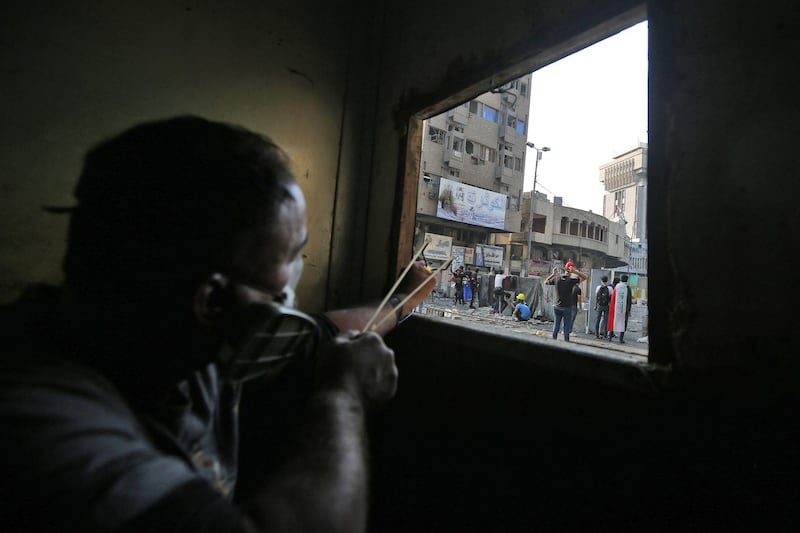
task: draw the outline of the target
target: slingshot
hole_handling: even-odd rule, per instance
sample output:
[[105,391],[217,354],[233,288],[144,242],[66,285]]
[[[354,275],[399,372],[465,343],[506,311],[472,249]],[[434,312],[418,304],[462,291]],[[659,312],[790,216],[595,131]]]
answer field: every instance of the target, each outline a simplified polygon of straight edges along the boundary
[[404,277],[418,258],[424,251],[430,242],[430,238],[426,240],[420,248],[413,256],[391,288],[389,290],[382,300],[372,316],[361,331],[363,333],[369,331],[375,331],[389,316],[393,316],[396,312],[404,306],[406,302],[418,292],[432,279],[440,272],[449,266],[452,262],[454,258],[450,258],[435,269],[413,290],[403,299],[398,303],[381,319],[376,323],[372,324],[376,319]]

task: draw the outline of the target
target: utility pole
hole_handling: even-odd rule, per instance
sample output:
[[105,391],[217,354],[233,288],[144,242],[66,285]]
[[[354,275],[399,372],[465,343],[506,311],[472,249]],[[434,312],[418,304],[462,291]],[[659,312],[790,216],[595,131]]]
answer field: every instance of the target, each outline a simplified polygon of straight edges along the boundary
[[535,195],[538,172],[538,165],[543,153],[552,150],[548,147],[537,148],[532,142],[527,142],[526,146],[535,150],[536,150],[536,158],[535,162],[533,186],[530,199],[530,209],[528,231],[528,263],[526,266],[526,274],[528,274],[528,270],[532,259],[532,247],[533,225],[535,202]]

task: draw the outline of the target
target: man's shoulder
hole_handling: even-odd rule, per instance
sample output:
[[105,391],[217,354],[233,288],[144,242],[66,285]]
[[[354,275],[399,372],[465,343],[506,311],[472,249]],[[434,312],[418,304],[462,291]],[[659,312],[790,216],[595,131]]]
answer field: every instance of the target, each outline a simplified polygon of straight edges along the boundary
[[157,450],[139,418],[115,386],[90,368],[68,360],[38,358],[27,360],[16,357],[5,361],[0,374],[0,429],[5,447],[18,453],[0,455],[0,471],[10,472],[10,478],[3,482],[15,490],[6,495],[24,515],[27,495],[34,494],[49,501],[41,510],[43,520],[61,520],[74,510],[74,501],[80,501],[84,506],[73,519],[86,522],[87,531],[102,511],[113,526],[124,523],[153,505],[172,490],[197,478],[183,459],[165,455]]
[[[126,401],[115,386],[104,377],[85,365],[61,357],[56,354],[37,352],[24,353],[18,349],[4,355],[0,364],[0,414],[4,415],[19,408],[32,415],[36,410],[45,411],[51,409],[64,413],[68,412],[67,406],[80,406],[84,411],[75,418],[89,417],[92,410],[103,411],[120,410],[129,412]],[[25,406],[15,404],[13,400],[22,397],[30,398],[32,402]]]

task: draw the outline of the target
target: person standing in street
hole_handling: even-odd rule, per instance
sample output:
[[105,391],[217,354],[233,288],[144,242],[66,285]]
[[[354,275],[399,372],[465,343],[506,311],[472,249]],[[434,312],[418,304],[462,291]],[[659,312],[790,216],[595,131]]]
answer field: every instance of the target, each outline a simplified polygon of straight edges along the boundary
[[479,270],[477,266],[474,271],[475,272],[470,272],[469,284],[471,291],[470,304],[469,308],[474,310],[475,306],[475,298],[478,291],[479,284],[478,282]]
[[505,291],[503,287],[503,281],[505,277],[502,269],[496,271],[494,278],[494,286],[493,293],[495,300],[491,314],[502,314],[507,305],[505,298]]
[[596,287],[594,305],[594,310],[597,312],[595,322],[595,330],[596,338],[604,337],[604,339],[608,338],[608,329],[609,307],[611,296],[611,287],[608,286],[608,276],[604,274],[601,278],[601,284]]
[[627,328],[627,324],[630,313],[632,301],[630,291],[627,284],[628,280],[627,273],[620,276],[620,282],[615,286],[612,295],[613,315],[613,331],[619,333],[620,343],[624,343],[624,335]]
[[554,315],[555,317],[552,338],[557,339],[559,330],[563,321],[563,326],[564,340],[569,342],[569,335],[574,304],[572,291],[575,286],[589,277],[587,275],[575,269],[573,261],[567,261],[563,274],[559,275],[559,268],[554,268],[551,274],[546,278],[544,283],[555,286],[555,296]]
[[610,287],[612,296],[609,305],[609,309],[607,327],[608,338],[611,339],[615,337],[614,330],[614,321],[615,303],[613,297],[613,290],[620,281],[620,278],[615,276]]
[[464,280],[465,276],[463,267],[459,266],[454,273],[455,291],[455,300],[454,302],[456,305],[465,303],[464,298]]
[[574,323],[578,315],[581,311],[583,306],[583,301],[582,290],[578,284],[573,287],[573,312],[570,321],[570,334],[573,330]]

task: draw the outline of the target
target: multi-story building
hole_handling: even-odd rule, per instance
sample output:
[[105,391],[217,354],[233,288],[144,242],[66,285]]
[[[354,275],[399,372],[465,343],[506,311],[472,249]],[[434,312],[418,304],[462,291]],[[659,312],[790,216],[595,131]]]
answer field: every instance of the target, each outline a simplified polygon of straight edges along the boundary
[[[446,112],[425,121],[420,170],[416,216],[417,247],[431,234],[443,237],[442,241],[457,249],[458,262],[473,263],[475,256],[460,257],[464,250],[477,251],[486,266],[501,267],[506,258],[502,250],[483,248],[494,240],[492,235],[519,231],[522,218],[521,210],[526,150],[530,86],[530,75],[526,75],[491,92],[485,93]],[[428,255],[435,258],[436,251],[431,249]]]
[[528,221],[530,217],[530,190],[523,194],[522,223],[519,232],[503,235],[495,235],[495,243],[507,246],[510,250],[508,268],[512,273],[539,276],[547,275],[553,267],[562,265],[568,260],[575,262],[578,268],[587,272],[592,269],[615,269],[626,264],[626,252],[630,246],[623,222],[610,220],[599,214],[563,205],[562,197],[555,197],[551,202],[544,193],[537,191],[533,203],[534,213],[533,231],[531,235],[531,259],[527,260]]
[[623,223],[631,245],[625,255],[630,271],[645,276],[647,272],[647,148],[647,143],[639,143],[639,146],[615,157],[609,162],[599,167],[599,178],[606,190],[603,203],[603,213],[606,218]]
[[600,215],[564,206],[558,197],[551,203],[544,194],[538,193],[534,199],[534,216],[531,217],[531,192],[522,192],[525,166],[530,87],[530,74],[425,121],[421,157],[416,220],[416,249],[430,236],[433,243],[426,250],[427,258],[435,260],[455,255],[457,263],[499,268],[516,275],[540,275],[571,258],[582,269],[617,267],[626,264],[631,240],[625,235],[625,222],[619,217],[611,220]]

